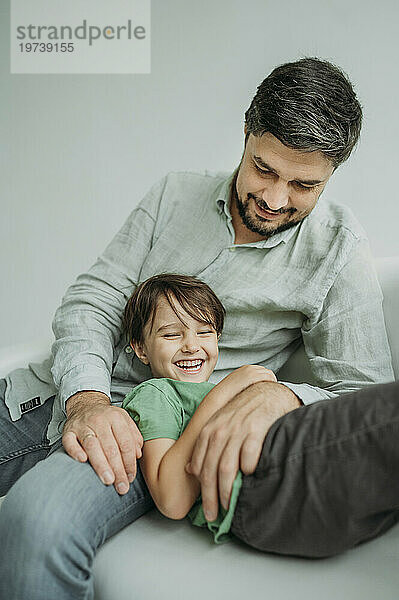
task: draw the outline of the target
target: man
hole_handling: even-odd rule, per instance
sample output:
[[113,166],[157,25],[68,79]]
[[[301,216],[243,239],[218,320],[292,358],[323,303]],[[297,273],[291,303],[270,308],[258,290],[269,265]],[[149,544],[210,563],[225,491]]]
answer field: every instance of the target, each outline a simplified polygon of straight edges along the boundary
[[[360,134],[362,111],[351,85],[342,72],[328,62],[310,58],[277,67],[259,87],[245,118],[245,147],[240,166],[231,176],[171,173],[152,188],[92,268],[68,290],[54,320],[53,359],[10,374],[2,384],[0,445],[3,461],[0,493],[4,494],[15,481],[0,512],[0,535],[7,554],[0,566],[0,583],[11,597],[22,599],[92,597],[91,567],[96,550],[102,542],[153,506],[135,462],[141,453],[141,437],[131,420],[118,406],[131,387],[152,376],[134,355],[121,330],[121,318],[126,301],[140,281],[164,271],[196,275],[212,287],[227,309],[225,330],[220,341],[220,356],[212,382],[245,363],[261,364],[277,373],[295,349],[303,342],[318,385],[267,382],[248,388],[214,416],[201,433],[188,469],[201,480],[204,509],[209,520],[216,514],[218,499],[226,506],[238,466],[244,471],[243,498],[249,498],[254,479],[263,481],[266,468],[279,473],[274,489],[284,510],[275,517],[266,492],[249,500],[261,520],[254,522],[239,503],[233,531],[248,543],[263,549],[310,556],[327,555],[342,548],[327,544],[332,532],[324,530],[310,538],[303,535],[312,518],[311,494],[303,493],[302,505],[309,515],[298,530],[288,518],[299,489],[331,459],[326,449],[338,446],[340,430],[354,440],[358,431],[366,429],[357,395],[347,402],[342,394],[394,379],[383,319],[381,293],[373,270],[364,232],[346,207],[317,201],[336,167],[348,158]],[[307,439],[322,450],[310,474],[303,467]],[[256,537],[256,530],[269,520],[269,513],[280,526],[272,540]],[[343,540],[345,548],[374,534],[367,526],[361,537],[357,531]],[[337,468],[324,478],[327,492],[337,488]],[[22,561],[26,568],[19,575],[9,566]],[[364,446],[356,451],[355,465],[364,457]],[[372,398],[365,413],[374,413]],[[350,474],[344,469],[344,482],[350,480]],[[57,448],[61,434],[64,451]]]

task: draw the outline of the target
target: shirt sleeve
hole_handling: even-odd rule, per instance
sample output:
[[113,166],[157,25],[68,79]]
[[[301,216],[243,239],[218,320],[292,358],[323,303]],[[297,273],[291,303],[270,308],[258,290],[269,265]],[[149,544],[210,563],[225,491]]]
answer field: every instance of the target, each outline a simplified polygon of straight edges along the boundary
[[367,240],[361,238],[355,246],[350,259],[341,270],[327,293],[319,314],[315,315],[304,323],[302,330],[303,342],[313,376],[315,385],[282,382],[288,387],[306,404],[354,391],[373,384],[393,381],[394,377],[389,346],[385,326],[382,304],[383,298],[374,267]]
[[126,409],[137,425],[145,441],[158,438],[167,438],[177,440],[180,436],[183,426],[183,420],[181,407],[155,386],[148,384],[134,389],[126,397],[123,402],[122,407]]
[[79,391],[90,390],[102,392],[110,397],[111,376],[114,348],[120,339],[122,327],[122,316],[126,302],[136,287],[142,265],[151,247],[156,218],[166,179],[165,178],[152,187],[141,203],[131,214],[121,229],[88,272],[79,276],[76,281],[67,291],[60,306],[57,310],[53,322],[53,330],[56,340],[52,347],[53,363],[51,371],[56,386],[59,390],[59,399],[64,413],[66,400]]

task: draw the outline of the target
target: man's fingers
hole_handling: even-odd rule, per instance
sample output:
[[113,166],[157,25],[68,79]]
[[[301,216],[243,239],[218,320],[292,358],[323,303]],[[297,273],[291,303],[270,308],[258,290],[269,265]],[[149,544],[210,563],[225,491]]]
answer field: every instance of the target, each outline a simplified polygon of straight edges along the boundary
[[259,461],[265,437],[264,430],[255,433],[248,434],[243,443],[241,448],[240,461],[240,467],[242,472],[246,475],[252,474],[254,472]]
[[62,443],[64,448],[68,455],[74,459],[80,461],[78,462],[83,462],[87,461],[88,456],[79,443],[77,439],[76,434],[72,431],[68,431],[63,435],[62,439]]
[[189,464],[189,472],[198,478],[200,478],[201,473],[203,466],[204,459],[206,455],[208,447],[208,437],[204,428],[196,441],[190,463]]
[[219,463],[218,474],[218,488],[220,501],[223,507],[227,510],[229,506],[233,483],[239,469],[240,449],[236,439],[232,438],[225,447]]
[[218,514],[219,501],[218,482],[218,477],[219,459],[224,447],[225,441],[223,431],[218,430],[208,437],[207,450],[202,466],[199,478],[201,483],[201,495],[204,513],[207,520],[212,521],[216,519]]
[[133,481],[136,476],[136,459],[137,445],[133,430],[126,424],[118,422],[114,422],[112,425],[112,431],[119,447],[122,462],[129,484]]
[[217,476],[217,472],[210,471],[205,471],[201,478],[201,495],[204,514],[207,521],[213,521],[217,518],[219,501],[218,499]]
[[82,433],[79,440],[89,458],[89,461],[95,471],[101,480],[106,485],[111,485],[115,480],[115,475],[112,467],[108,461],[97,435],[93,434],[90,435]]
[[[114,481],[113,479],[114,486],[117,492],[122,495],[128,492],[129,488],[129,482],[122,459],[120,448],[115,438],[111,427],[108,429],[99,431],[98,434],[104,456],[109,464],[114,475]],[[89,454],[89,459],[91,463],[91,458]],[[93,465],[96,471],[98,470]]]
[[132,433],[135,444],[135,447],[136,457],[138,459],[142,457],[142,455],[143,439],[140,431],[134,421],[129,417],[128,423]]

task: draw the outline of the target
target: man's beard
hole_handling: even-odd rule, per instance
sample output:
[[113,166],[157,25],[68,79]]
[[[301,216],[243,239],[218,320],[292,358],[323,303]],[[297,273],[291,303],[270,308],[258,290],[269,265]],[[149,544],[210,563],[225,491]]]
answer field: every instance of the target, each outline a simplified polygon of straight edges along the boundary
[[233,199],[236,203],[239,214],[244,224],[249,230],[266,238],[291,228],[299,223],[304,217],[304,216],[292,219],[280,224],[281,225],[274,226],[272,221],[268,221],[259,216],[253,217],[250,213],[249,208],[250,200],[253,199],[258,203],[260,207],[271,212],[285,214],[289,215],[290,217],[298,210],[294,208],[284,209],[280,209],[280,211],[272,211],[266,204],[266,203],[258,199],[252,194],[248,193],[246,201],[243,201],[239,198],[234,181],[232,189]]

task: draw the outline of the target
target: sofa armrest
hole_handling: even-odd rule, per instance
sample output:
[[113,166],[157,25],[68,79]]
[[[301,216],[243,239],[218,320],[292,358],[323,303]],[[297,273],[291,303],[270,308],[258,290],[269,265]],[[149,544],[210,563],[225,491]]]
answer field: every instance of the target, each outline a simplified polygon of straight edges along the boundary
[[31,362],[40,362],[51,355],[51,347],[53,340],[48,337],[33,341],[2,348],[0,348],[0,378],[5,377],[8,373],[17,368],[22,368],[27,366]]

